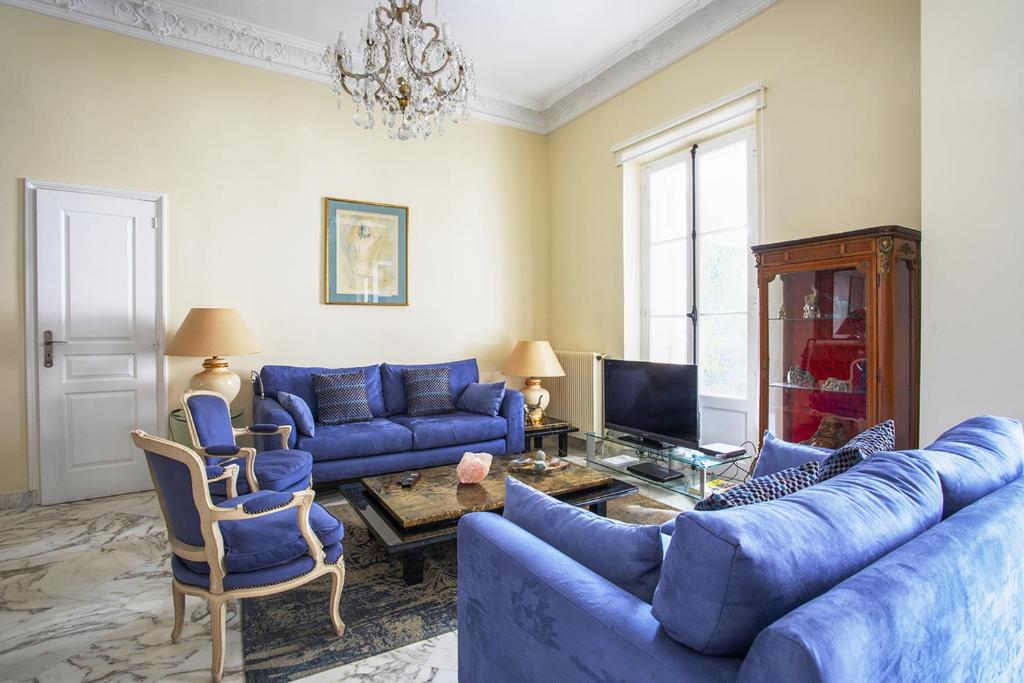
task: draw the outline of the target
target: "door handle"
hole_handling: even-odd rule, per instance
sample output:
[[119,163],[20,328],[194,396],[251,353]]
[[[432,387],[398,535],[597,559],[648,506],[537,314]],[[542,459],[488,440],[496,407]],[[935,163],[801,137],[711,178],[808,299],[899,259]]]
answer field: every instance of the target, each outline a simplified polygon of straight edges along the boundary
[[66,344],[67,342],[63,340],[57,340],[53,339],[53,332],[47,329],[44,333],[44,339],[43,343],[44,347],[44,367],[49,368],[53,367],[53,344]]

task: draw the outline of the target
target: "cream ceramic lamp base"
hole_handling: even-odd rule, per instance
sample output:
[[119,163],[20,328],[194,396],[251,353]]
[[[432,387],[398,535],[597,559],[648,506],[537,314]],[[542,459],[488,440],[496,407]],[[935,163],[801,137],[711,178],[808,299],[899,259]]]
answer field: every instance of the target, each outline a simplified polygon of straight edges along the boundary
[[[532,424],[536,425],[541,423],[543,414],[550,402],[550,393],[541,386],[541,379],[533,377],[526,380],[526,385],[522,390],[525,405],[527,406],[528,416]],[[535,406],[532,410],[529,406]]]
[[225,397],[229,404],[236,398],[239,393],[241,385],[241,380],[239,376],[228,369],[228,362],[223,357],[213,356],[205,360],[203,364],[204,370],[192,377],[189,385],[191,389],[214,391]]

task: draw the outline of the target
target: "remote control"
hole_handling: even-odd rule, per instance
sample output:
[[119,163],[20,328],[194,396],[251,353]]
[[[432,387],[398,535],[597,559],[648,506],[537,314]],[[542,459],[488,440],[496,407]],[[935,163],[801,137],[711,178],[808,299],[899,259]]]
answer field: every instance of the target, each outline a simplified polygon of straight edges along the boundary
[[412,472],[407,474],[397,482],[404,488],[411,488],[421,477],[420,473],[416,472]]

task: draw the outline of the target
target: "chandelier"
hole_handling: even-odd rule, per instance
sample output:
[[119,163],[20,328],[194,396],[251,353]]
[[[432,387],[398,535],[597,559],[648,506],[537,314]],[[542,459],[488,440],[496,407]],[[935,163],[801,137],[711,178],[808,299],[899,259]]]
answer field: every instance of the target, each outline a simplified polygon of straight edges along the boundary
[[339,109],[343,92],[351,96],[356,108],[354,123],[366,129],[373,129],[379,111],[390,137],[402,140],[418,137],[426,139],[435,130],[443,135],[446,119],[456,123],[469,117],[470,105],[475,93],[475,76],[472,62],[465,58],[459,45],[452,41],[447,23],[441,27],[424,19],[421,0],[378,0],[360,34],[355,54],[347,45],[344,30],[340,33],[337,45],[327,47],[325,59],[332,76],[332,90],[339,96]]

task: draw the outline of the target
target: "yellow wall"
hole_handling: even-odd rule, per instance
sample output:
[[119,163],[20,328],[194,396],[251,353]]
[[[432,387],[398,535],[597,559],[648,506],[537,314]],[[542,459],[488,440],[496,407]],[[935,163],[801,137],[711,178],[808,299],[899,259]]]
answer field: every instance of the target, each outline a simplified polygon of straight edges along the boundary
[[1024,378],[1019,359],[1024,330],[1020,296],[1024,289],[1024,211],[1020,202],[1024,183],[1024,144],[1020,129],[1024,91],[1024,3],[992,0],[965,3],[954,0],[925,0],[922,7],[922,217],[926,227],[922,274],[922,444],[965,417],[988,412],[1024,419]]
[[920,75],[919,6],[917,0],[784,0],[727,34],[548,136],[551,211],[549,333],[556,348],[602,351],[613,354],[623,353],[622,175],[609,151],[611,146],[763,78],[768,88],[763,131],[764,241],[774,241],[882,224],[920,225]]
[[[260,355],[235,359],[233,367],[247,377],[249,368],[268,362],[303,364],[359,364],[383,361],[433,361],[477,355],[483,371],[494,374],[517,339],[546,336],[546,142],[544,137],[477,121],[456,125],[442,140],[393,142],[380,129],[368,134],[352,125],[350,103],[339,112],[328,86],[166,47],[0,5],[0,304],[0,492],[26,490],[28,483],[25,431],[22,258],[22,178],[169,193],[167,320],[171,333],[192,306],[237,306],[266,351]],[[410,206],[410,307],[321,306],[322,199],[326,195]],[[194,358],[171,361],[170,395],[176,397],[200,362]]]

